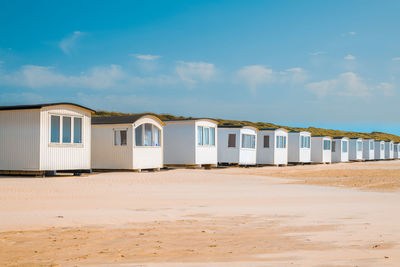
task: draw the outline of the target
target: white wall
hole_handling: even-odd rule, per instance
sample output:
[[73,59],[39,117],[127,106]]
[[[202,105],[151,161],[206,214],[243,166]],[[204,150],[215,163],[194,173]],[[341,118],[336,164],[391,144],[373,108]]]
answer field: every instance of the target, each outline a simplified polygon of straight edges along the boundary
[[[262,130],[258,131],[257,138],[257,164],[271,164],[278,165],[282,164],[286,165],[288,162],[288,133],[280,129],[275,130]],[[285,136],[287,141],[286,142],[286,148],[276,148],[276,136]],[[267,148],[264,147],[264,136],[269,136],[269,147]]]
[[395,142],[394,147],[397,147],[397,151],[394,150],[394,154],[393,152],[394,156],[394,159],[399,159],[400,157],[400,144],[396,143]]
[[[239,163],[239,158],[241,143],[240,128],[218,128],[218,162],[221,163]],[[228,147],[228,138],[229,134],[235,134],[236,136],[236,146],[234,147]]]
[[289,132],[288,135],[289,138],[288,143],[289,147],[288,148],[288,162],[294,162],[307,163],[311,162],[311,151],[312,145],[310,139],[310,148],[300,148],[301,142],[300,143],[301,136],[307,136],[311,137],[311,134],[308,132]]
[[[133,169],[132,162],[133,162],[132,157],[133,140],[132,131],[132,125],[128,124],[123,124],[115,125],[110,124],[106,125],[92,125],[92,169]],[[127,146],[114,146],[114,130],[127,130]]]
[[[50,106],[42,108],[40,115],[41,120],[40,127],[40,170],[68,170],[91,169],[91,113],[84,109],[72,106],[64,105],[60,105],[58,106]],[[81,117],[82,119],[82,144],[50,144],[50,116],[53,115],[63,115]]]
[[[211,121],[207,120],[196,120],[195,125],[195,136],[194,145],[196,149],[195,150],[195,164],[208,164],[217,165],[218,161],[218,131],[217,124]],[[214,146],[208,145],[210,146],[199,146],[197,142],[197,126],[207,127],[211,127],[215,128],[215,144]]]
[[[240,131],[240,144],[239,163],[241,165],[255,165],[256,163],[257,149],[257,131],[252,128],[241,128]],[[242,134],[254,135],[255,137],[255,148],[243,148],[242,145]]]
[[[332,146],[334,141],[336,143],[335,152],[332,151],[332,162],[348,162],[349,160],[349,139],[345,138],[341,139],[333,139]],[[342,149],[342,147],[343,141],[347,141],[347,152],[343,152]]]
[[172,121],[170,122],[165,122],[164,131],[164,164],[196,164],[195,157],[195,146],[196,138],[195,121]]
[[[162,168],[164,163],[163,158],[164,157],[163,152],[164,143],[163,136],[163,125],[156,120],[148,117],[143,117],[135,122],[133,125],[132,136],[133,149],[132,164],[132,169],[145,169]],[[157,147],[149,146],[136,146],[135,137],[135,128],[145,123],[149,123],[154,125],[160,129],[161,146]]]
[[331,154],[331,149],[327,150],[324,150],[324,140],[327,140],[331,142],[331,147],[332,145],[331,138],[325,137],[312,137],[311,140],[311,160],[312,162],[323,163],[327,163],[331,162],[332,152]]
[[375,141],[375,147],[374,149],[375,155],[374,155],[376,160],[381,160],[385,158],[385,152],[384,147],[382,150],[381,148],[381,144],[385,145],[384,144],[384,141]]
[[385,142],[385,159],[392,159],[394,158],[393,143],[392,141],[388,142]]
[[363,159],[366,160],[373,160],[374,158],[374,149],[370,149],[370,144],[371,142],[375,145],[373,140],[363,140]]
[[0,170],[15,170],[36,171],[40,170],[40,109],[35,110],[24,110],[0,111]]
[[[350,139],[349,152],[349,160],[361,160],[363,159],[363,142],[361,138],[357,139]],[[361,142],[362,146],[362,150],[360,151],[357,150],[357,142]]]

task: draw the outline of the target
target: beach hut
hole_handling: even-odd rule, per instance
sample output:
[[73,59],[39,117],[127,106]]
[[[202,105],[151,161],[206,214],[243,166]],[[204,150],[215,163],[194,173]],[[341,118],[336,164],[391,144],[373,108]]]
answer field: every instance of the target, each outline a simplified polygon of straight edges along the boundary
[[311,134],[310,132],[302,131],[292,131],[288,133],[288,162],[291,163],[297,164],[310,163],[311,161]]
[[385,159],[393,159],[394,157],[394,145],[393,141],[386,141],[385,144]]
[[363,159],[366,160],[374,160],[375,156],[374,151],[374,143],[375,143],[374,139],[364,139],[363,142]]
[[223,125],[218,127],[218,164],[225,164],[252,165],[256,165],[257,147],[257,133],[258,129],[250,126]]
[[58,172],[70,172],[77,174],[84,172],[90,172],[91,168],[90,156],[91,148],[91,116],[94,110],[72,103],[51,103],[46,104],[11,106],[0,106],[0,172],[8,174],[21,174],[54,175]]
[[385,142],[383,141],[375,141],[374,147],[375,155],[375,160],[383,160],[385,157]]
[[394,142],[394,159],[399,159],[400,157],[400,143],[396,142],[395,144]]
[[287,149],[288,132],[286,129],[280,128],[273,129],[259,129],[257,136],[257,158],[256,162],[260,165],[277,165],[275,166],[283,165],[287,165],[288,161],[288,147]]
[[332,162],[348,162],[349,160],[349,139],[346,137],[334,137],[332,143]]
[[181,166],[184,167],[209,167],[217,165],[217,121],[210,119],[184,119],[180,120],[171,120],[165,121],[164,132],[164,166],[177,167]]
[[163,127],[164,123],[158,118],[153,115],[142,115],[119,116],[97,117],[92,117],[92,168],[103,170],[135,170],[140,171],[144,169],[149,169],[158,170],[163,167]]
[[363,139],[361,138],[350,138],[349,143],[349,160],[352,161],[359,161],[363,160]]
[[332,156],[331,149],[332,138],[328,136],[312,136],[311,139],[311,161],[317,163],[331,163],[331,160]]

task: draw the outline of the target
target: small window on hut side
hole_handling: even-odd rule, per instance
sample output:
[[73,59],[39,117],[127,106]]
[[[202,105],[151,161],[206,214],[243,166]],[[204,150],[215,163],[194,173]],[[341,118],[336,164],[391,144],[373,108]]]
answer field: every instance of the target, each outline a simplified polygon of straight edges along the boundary
[[263,139],[264,143],[264,148],[269,148],[270,147],[269,142],[270,144],[270,137],[268,135],[264,135],[264,141]]
[[228,147],[236,147],[236,134],[229,134],[228,137]]

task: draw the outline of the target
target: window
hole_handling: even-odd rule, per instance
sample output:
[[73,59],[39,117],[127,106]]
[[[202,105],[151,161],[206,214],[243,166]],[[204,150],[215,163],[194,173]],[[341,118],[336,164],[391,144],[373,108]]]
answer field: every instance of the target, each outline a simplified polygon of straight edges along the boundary
[[82,143],[82,118],[74,118],[74,143]]
[[286,148],[286,137],[284,136],[276,136],[276,148]]
[[301,140],[300,145],[301,148],[304,148],[304,136],[300,136],[301,139],[299,140]]
[[201,146],[203,145],[203,128],[202,126],[198,126],[198,132],[197,130],[198,138],[198,145]]
[[372,141],[369,142],[370,145],[369,146],[370,150],[374,150],[374,142]]
[[236,147],[236,134],[229,134],[228,137],[228,147]]
[[114,145],[117,146],[126,146],[127,144],[127,130],[114,130]]
[[60,141],[60,116],[51,116],[51,142],[54,143],[59,143]]
[[270,136],[266,135],[264,135],[263,140],[264,144],[264,148],[269,148],[270,147],[269,142],[270,144]]
[[393,151],[393,143],[390,143],[390,151]]
[[197,127],[198,131],[198,140],[197,144],[200,146],[215,146],[215,128],[213,127],[207,127],[199,126]]
[[55,143],[72,144],[70,143],[78,144],[82,144],[82,118],[80,117],[67,116],[57,115],[50,115],[50,142]]
[[394,147],[394,152],[398,152],[398,146],[396,144]]
[[382,142],[381,146],[381,150],[384,150],[384,144]]
[[255,135],[242,134],[242,148],[255,148]]
[[326,150],[330,150],[331,148],[331,141],[329,140],[324,140],[323,145],[323,149]]
[[301,136],[301,140],[300,145],[301,148],[310,148],[310,137],[308,136]]
[[211,146],[215,146],[215,129],[216,128],[212,127],[210,129],[210,144]]
[[149,123],[145,123],[140,125],[135,128],[135,142],[136,146],[140,146],[155,147],[161,146],[161,131],[158,127],[154,125]]
[[362,151],[362,142],[361,141],[357,141],[357,151]]
[[347,153],[348,149],[348,142],[346,141],[342,141],[342,151],[343,153]]
[[332,141],[332,152],[335,152],[336,150],[336,141]]

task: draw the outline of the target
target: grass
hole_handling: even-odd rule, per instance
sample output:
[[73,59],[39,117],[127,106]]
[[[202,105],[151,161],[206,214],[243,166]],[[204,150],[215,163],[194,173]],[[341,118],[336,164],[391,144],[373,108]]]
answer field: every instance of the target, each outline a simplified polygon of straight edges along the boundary
[[[343,131],[339,130],[318,128],[314,127],[302,128],[279,125],[274,124],[265,122],[261,122],[241,121],[236,120],[214,119],[214,120],[218,121],[219,125],[244,125],[251,126],[255,127],[259,129],[266,128],[284,128],[288,130],[302,131],[306,131],[310,132],[314,136],[321,135],[332,136],[330,137],[345,136],[351,138],[371,138],[377,140],[400,142],[400,136],[382,132],[374,132],[368,133],[348,131]],[[174,116],[175,115],[166,114],[144,113],[139,113],[144,115],[147,114],[156,116],[162,120],[185,119],[195,119],[194,117]],[[101,111],[97,111],[93,116],[111,116],[134,115],[138,115],[135,113],[125,113],[115,112]]]

